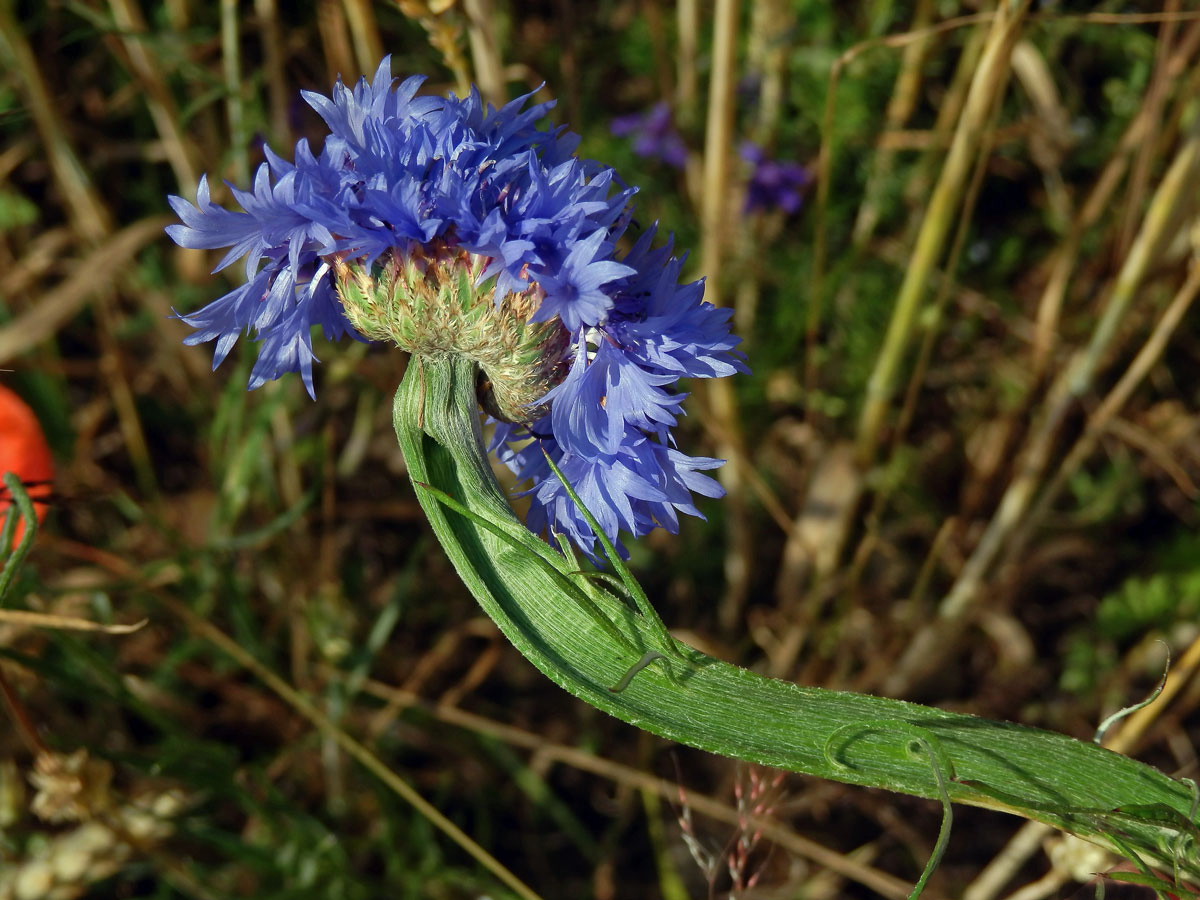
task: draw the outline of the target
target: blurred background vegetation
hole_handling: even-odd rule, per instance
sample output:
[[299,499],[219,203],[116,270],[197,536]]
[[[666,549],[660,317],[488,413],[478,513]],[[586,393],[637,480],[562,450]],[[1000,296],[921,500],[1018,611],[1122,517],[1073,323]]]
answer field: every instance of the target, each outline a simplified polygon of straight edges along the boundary
[[[703,505],[707,517],[633,547],[635,570],[678,635],[726,659],[803,683],[899,696],[1088,737],[1106,715],[1147,695],[1173,659],[1165,695],[1105,738],[1172,773],[1196,777],[1200,591],[1200,319],[1188,310],[1200,286],[1200,17],[1188,3],[734,0],[324,0],[0,1],[0,376],[39,416],[57,466],[50,512],[0,616],[0,898],[498,898],[516,895],[353,759],[247,657],[284,679],[546,899],[904,897],[932,850],[942,810],[935,804],[750,768],[656,740],[572,700],[520,658],[475,606],[424,526],[390,429],[390,400],[405,363],[395,350],[320,343],[315,403],[296,377],[245,392],[254,345],[245,340],[216,374],[171,310],[193,310],[231,287],[208,273],[218,256],[177,249],[163,234],[170,192],[192,198],[200,173],[246,186],[267,142],[286,157],[301,135],[320,143],[322,123],[298,96],[369,72],[390,52],[395,74],[426,73],[431,93],[477,84],[493,102],[536,90],[596,157],[640,187],[638,220],[673,231],[713,301],[732,306],[755,375],[695,389],[681,445],[689,453],[724,456],[728,499]],[[1067,897],[1110,862],[997,813],[964,809],[926,897]],[[74,620],[143,627],[130,633],[81,631]],[[219,649],[227,634],[244,658]]]

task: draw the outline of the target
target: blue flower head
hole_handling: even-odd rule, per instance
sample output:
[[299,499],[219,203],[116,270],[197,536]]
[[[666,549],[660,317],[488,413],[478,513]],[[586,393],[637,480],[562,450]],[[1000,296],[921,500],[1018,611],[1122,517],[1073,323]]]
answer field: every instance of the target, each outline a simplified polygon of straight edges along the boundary
[[245,283],[197,312],[179,316],[195,330],[184,343],[214,342],[214,368],[245,332],[260,343],[250,388],[297,370],[313,394],[311,329],[320,324],[327,338],[388,339],[413,353],[458,352],[477,361],[489,386],[482,401],[497,420],[491,448],[531,487],[530,528],[565,533],[594,558],[595,536],[545,461],[548,453],[614,542],[621,530],[639,538],[658,525],[676,532],[679,512],[699,516],[692,495],[720,496],[720,487],[704,473],[721,461],[687,456],[675,447],[670,431],[683,413],[677,379],[725,376],[747,368],[729,329],[729,313],[702,301],[703,283],[679,283],[681,263],[649,228],[623,254],[618,248],[632,218],[631,195],[612,169],[573,156],[579,139],[556,128],[538,128],[551,105],[518,99],[498,109],[484,105],[476,91],[466,98],[418,96],[419,76],[395,83],[386,57],[371,82],[335,86],[331,97],[303,93],[331,131],[317,154],[301,139],[290,162],[269,150],[249,192],[230,186],[241,212],[213,205],[206,180],[201,179],[194,204],[176,196],[169,200],[180,220],[167,233],[184,248],[227,249],[215,271],[245,259]]
[[614,118],[610,124],[610,132],[616,137],[633,137],[633,152],[639,156],[660,160],[676,168],[685,168],[687,161],[687,147],[674,125],[669,104],[660,101],[644,113],[636,113]]
[[747,185],[745,208],[747,212],[778,210],[789,216],[798,212],[803,204],[806,191],[813,179],[809,169],[799,163],[771,159],[760,146],[746,140],[740,147],[740,155],[751,167],[751,173]]

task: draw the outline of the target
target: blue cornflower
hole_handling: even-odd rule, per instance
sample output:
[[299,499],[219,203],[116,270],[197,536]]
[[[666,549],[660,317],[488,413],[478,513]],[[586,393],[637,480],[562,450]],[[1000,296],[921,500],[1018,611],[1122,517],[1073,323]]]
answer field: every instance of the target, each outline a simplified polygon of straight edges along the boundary
[[636,113],[614,118],[610,124],[610,132],[617,137],[633,136],[633,149],[636,155],[660,160],[676,168],[683,168],[687,161],[687,147],[674,126],[669,105],[665,102],[659,102],[643,113]]
[[803,203],[806,189],[813,180],[809,169],[797,162],[775,160],[768,157],[762,148],[750,141],[741,143],[740,156],[753,167],[748,181],[745,207],[747,212],[779,209],[786,215],[791,215],[799,211]]
[[654,247],[656,230],[650,227],[623,255],[617,248],[632,219],[632,194],[612,169],[576,158],[577,136],[536,127],[553,104],[530,104],[528,95],[497,109],[483,104],[477,92],[465,98],[418,97],[419,76],[396,85],[385,58],[371,82],[335,86],[332,95],[302,94],[331,130],[318,154],[301,139],[290,162],[267,148],[250,192],[231,187],[242,212],[214,206],[203,178],[194,204],[175,196],[169,201],[182,222],[166,229],[180,246],[201,249],[229,248],[216,271],[245,258],[245,283],[202,309],[179,317],[195,329],[185,343],[215,342],[214,368],[247,332],[260,342],[250,388],[297,370],[313,394],[311,328],[320,324],[328,338],[387,339],[414,353],[460,353],[477,361],[487,380],[483,403],[497,417],[491,448],[531,487],[530,528],[565,533],[592,556],[595,537],[545,461],[548,453],[614,542],[621,530],[638,538],[659,525],[675,532],[680,512],[699,516],[692,494],[720,496],[720,487],[703,473],[721,461],[685,456],[669,434],[682,412],[681,377],[718,377],[747,369],[729,328],[729,313],[702,301],[703,283],[679,283],[682,261],[672,256],[670,241]]

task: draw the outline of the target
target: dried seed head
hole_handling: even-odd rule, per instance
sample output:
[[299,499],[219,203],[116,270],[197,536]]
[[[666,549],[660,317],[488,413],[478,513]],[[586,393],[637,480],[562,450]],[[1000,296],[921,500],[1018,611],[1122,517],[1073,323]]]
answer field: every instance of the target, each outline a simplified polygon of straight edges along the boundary
[[78,821],[86,819],[109,807],[112,801],[110,788],[113,772],[111,764],[103,760],[91,760],[85,749],[81,748],[72,754],[44,753],[38,756],[29,779],[36,791],[30,808],[36,816],[47,822]]

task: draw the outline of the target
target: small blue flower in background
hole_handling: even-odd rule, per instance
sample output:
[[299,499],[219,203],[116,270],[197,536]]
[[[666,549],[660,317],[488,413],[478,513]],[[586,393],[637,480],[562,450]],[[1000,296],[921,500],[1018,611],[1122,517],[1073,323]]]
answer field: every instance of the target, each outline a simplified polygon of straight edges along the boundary
[[658,102],[645,113],[637,113],[614,118],[609,125],[612,135],[619,137],[634,136],[633,149],[636,155],[659,160],[677,168],[684,168],[687,160],[687,148],[674,126],[669,105],[665,102]]
[[812,175],[806,167],[797,162],[781,162],[768,158],[762,148],[747,140],[740,145],[740,156],[753,167],[748,181],[745,208],[747,212],[778,209],[787,215],[796,214],[803,204],[805,191],[812,180]]
[[[491,448],[523,480],[531,481],[530,529],[566,533],[594,559],[594,536],[542,456],[549,453],[614,542],[620,530],[639,538],[658,525],[676,532],[679,512],[699,516],[692,492],[719,497],[721,488],[703,473],[722,461],[688,456],[677,450],[669,432],[682,414],[679,377],[717,377],[748,370],[729,328],[730,313],[702,301],[703,283],[680,284],[681,261],[673,256],[670,240],[655,248],[656,228],[647,229],[624,255],[617,248],[632,218],[631,195],[612,169],[573,157],[579,139],[559,128],[537,129],[552,103],[528,105],[524,96],[498,109],[484,106],[476,92],[465,98],[419,97],[420,76],[395,85],[386,57],[371,82],[335,86],[332,96],[302,94],[331,129],[318,155],[301,139],[290,162],[264,148],[267,160],[258,170],[251,192],[230,187],[243,212],[228,211],[212,203],[207,180],[201,179],[194,204],[175,196],[169,201],[182,222],[166,229],[180,246],[201,249],[229,248],[215,271],[245,258],[245,283],[195,313],[179,316],[195,330],[185,343],[215,342],[214,367],[224,360],[241,335],[252,334],[260,344],[250,388],[297,370],[313,394],[311,327],[321,325],[327,337],[374,338],[375,331],[352,325],[350,289],[380,283],[395,291],[402,268],[431,280],[443,272],[472,273],[477,297],[490,308],[523,310],[526,331],[538,334],[541,373],[555,373],[553,382],[512,421],[497,421]],[[420,353],[420,320],[404,326],[419,337],[405,348]]]

